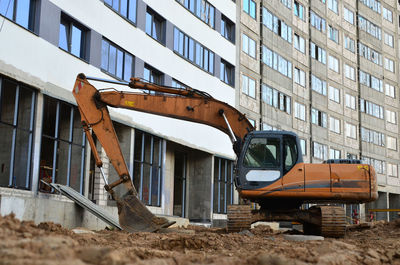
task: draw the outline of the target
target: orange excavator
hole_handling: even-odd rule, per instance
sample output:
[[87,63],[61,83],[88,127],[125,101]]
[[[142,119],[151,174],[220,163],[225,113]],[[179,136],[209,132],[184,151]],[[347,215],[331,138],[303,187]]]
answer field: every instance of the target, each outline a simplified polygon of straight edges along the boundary
[[[253,210],[250,204],[228,206],[228,218],[227,227],[228,231],[235,232],[250,228],[251,224],[258,221],[293,221],[302,223],[305,233],[317,234],[333,237],[340,237],[344,235],[346,225],[344,209],[336,204],[349,203],[362,203],[376,200],[378,196],[375,171],[373,167],[356,160],[328,160],[321,164],[309,164],[303,163],[301,148],[297,135],[293,132],[281,131],[256,131],[246,117],[232,106],[213,98],[207,93],[190,88],[180,89],[158,85],[142,81],[138,78],[132,78],[129,83],[101,79],[78,74],[73,91],[81,116],[82,124],[95,159],[106,184],[105,188],[117,202],[120,226],[129,232],[146,231],[156,231],[171,224],[164,218],[153,215],[139,199],[121,151],[120,145],[111,120],[107,106],[128,109],[205,124],[220,130],[230,137],[237,157],[234,174],[235,185],[240,197],[244,200],[258,203],[259,207]],[[109,184],[103,173],[101,161],[92,136],[91,131],[95,134],[119,176],[119,180]],[[97,90],[88,80],[107,82],[128,86],[136,90],[132,92],[124,92],[113,89]],[[121,198],[117,196],[113,189],[120,184],[124,185],[128,191]],[[305,203],[318,204],[305,210],[301,207]]]

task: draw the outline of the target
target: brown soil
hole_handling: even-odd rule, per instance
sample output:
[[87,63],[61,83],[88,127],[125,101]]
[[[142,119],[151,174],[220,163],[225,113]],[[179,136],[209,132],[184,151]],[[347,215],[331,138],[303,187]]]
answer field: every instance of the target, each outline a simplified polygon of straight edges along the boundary
[[130,234],[125,232],[105,230],[93,233],[77,234],[54,223],[47,222],[36,225],[32,222],[21,222],[11,215],[4,217],[0,217],[0,264],[109,264],[113,265],[136,264],[157,264],[161,265],[178,264],[248,264],[252,265],[265,264],[281,265],[286,264],[388,264],[400,264],[400,221],[391,223],[381,222],[368,229],[355,229],[346,233],[346,237],[342,239],[335,239],[327,238],[323,241],[296,242],[285,240],[282,233],[275,232],[266,226],[259,226],[249,231],[238,233],[227,234],[224,229],[213,228],[209,229],[191,226],[186,229],[173,229],[159,233],[138,233]]

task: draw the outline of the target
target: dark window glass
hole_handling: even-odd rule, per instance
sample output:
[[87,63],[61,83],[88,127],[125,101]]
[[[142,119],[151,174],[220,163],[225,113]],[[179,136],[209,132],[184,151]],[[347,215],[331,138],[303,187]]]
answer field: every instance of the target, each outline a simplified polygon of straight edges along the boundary
[[[85,136],[80,121],[80,115],[77,108],[64,102],[45,96],[44,99],[42,140],[41,145],[40,163],[39,180],[43,180],[47,182],[57,183],[70,186],[80,193],[83,193],[83,184],[85,157]],[[43,192],[51,192],[51,189],[39,181],[39,190]]]
[[129,81],[132,76],[133,62],[133,56],[110,42],[104,39],[102,41],[102,51],[101,68],[108,73],[122,80]]
[[272,169],[279,168],[281,163],[280,162],[280,140],[276,138],[253,138],[250,143],[246,151],[243,163],[245,167],[256,168],[268,168]]
[[152,10],[148,8],[148,9],[146,13],[146,25],[145,30],[148,35],[149,35],[153,38],[163,43],[165,43],[164,33],[165,27],[165,19],[160,16]]
[[86,34],[88,30],[76,22],[62,15],[60,23],[59,43],[59,47],[72,54],[83,59],[86,59]]
[[181,4],[192,13],[211,27],[214,28],[215,26],[215,9],[208,1],[204,0],[175,0]]
[[36,95],[35,91],[14,82],[0,78],[0,136],[0,186],[12,187],[14,188],[29,189],[31,177],[31,165],[34,121],[34,111]]
[[228,63],[223,60],[221,60],[220,67],[220,79],[224,82],[231,86],[235,85],[234,84],[234,67]]
[[146,65],[144,69],[144,77],[143,77],[146,81],[160,85],[162,85],[162,78],[163,74],[157,70],[147,65]]
[[138,191],[140,199],[147,205],[160,206],[161,200],[162,167],[162,140],[152,135],[136,130],[135,132],[134,155],[134,173],[133,178],[134,184]]
[[234,38],[235,27],[234,23],[224,16],[222,16],[221,19],[221,35],[223,36],[230,41],[234,43],[235,43],[235,36]]
[[213,201],[213,212],[216,213],[227,214],[227,206],[233,204],[233,193],[234,189],[233,178],[233,165],[232,161],[216,157],[214,160],[214,181],[213,186],[214,184]]
[[136,24],[137,0],[105,0],[104,3],[115,11],[121,15]]
[[36,0],[0,0],[0,14],[6,17],[11,20],[15,21],[18,24],[30,30],[34,31],[35,8],[36,4]]

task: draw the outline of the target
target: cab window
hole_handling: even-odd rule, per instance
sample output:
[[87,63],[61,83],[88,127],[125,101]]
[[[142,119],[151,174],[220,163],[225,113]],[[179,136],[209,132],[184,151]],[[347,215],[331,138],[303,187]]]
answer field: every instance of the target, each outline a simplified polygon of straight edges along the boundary
[[284,137],[283,144],[284,142],[284,173],[288,172],[295,164],[297,162],[298,156],[296,139],[292,137]]
[[245,167],[258,168],[279,168],[281,163],[280,162],[280,142],[279,138],[252,138],[246,151],[244,159],[244,163],[243,163]]

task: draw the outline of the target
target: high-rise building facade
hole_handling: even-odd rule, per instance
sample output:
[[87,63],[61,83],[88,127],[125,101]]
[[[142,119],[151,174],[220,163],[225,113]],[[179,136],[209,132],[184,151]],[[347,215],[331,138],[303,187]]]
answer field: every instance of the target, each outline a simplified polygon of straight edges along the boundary
[[[255,125],[257,129],[268,130],[285,130],[297,132],[301,140],[303,156],[306,162],[319,163],[325,160],[342,158],[359,159],[374,166],[378,174],[379,200],[366,205],[347,205],[348,215],[355,211],[363,218],[369,216],[368,209],[399,208],[400,200],[398,124],[399,106],[399,9],[399,5],[396,1],[360,0],[274,0],[270,1],[250,0],[239,0],[237,11],[237,48],[238,52],[236,74],[237,84],[236,105]],[[393,213],[380,212],[375,214],[375,218],[382,219],[394,218]]]
[[[96,0],[74,1],[48,0],[0,0],[0,135],[0,185],[1,215],[15,212],[18,218],[58,222],[68,226],[83,225],[94,228],[101,226],[67,200],[42,183],[41,180],[67,185],[116,214],[115,203],[107,195],[103,188],[104,183],[96,168],[81,126],[79,113],[71,92],[76,76],[80,73],[105,79],[128,81],[132,77],[139,77],[154,83],[180,88],[188,86],[207,92],[212,96],[234,106],[235,102],[234,76],[236,65],[235,30],[236,20],[236,4],[230,0]],[[225,217],[226,205],[236,200],[233,184],[233,161],[235,157],[228,137],[218,130],[202,125],[127,110],[111,109],[110,112],[134,183],[139,192],[140,198],[154,213],[183,217],[193,221],[206,222]],[[103,149],[98,145],[107,177],[111,181],[118,178]],[[104,88],[112,85],[93,82],[97,88]]]

